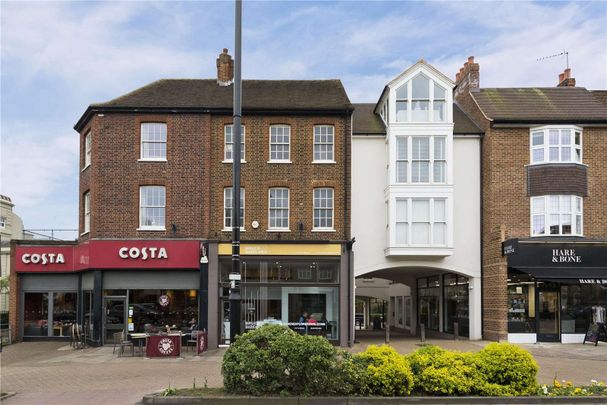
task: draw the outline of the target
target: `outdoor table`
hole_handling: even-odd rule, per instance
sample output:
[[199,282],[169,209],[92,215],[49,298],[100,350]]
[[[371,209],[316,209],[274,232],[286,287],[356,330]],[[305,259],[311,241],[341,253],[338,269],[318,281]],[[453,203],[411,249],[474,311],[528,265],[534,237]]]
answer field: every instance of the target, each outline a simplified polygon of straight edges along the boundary
[[154,357],[179,357],[181,354],[181,341],[182,333],[168,333],[170,334],[153,335],[149,335],[147,339],[146,350],[146,356],[151,358]]
[[136,340],[139,351],[143,357],[143,345],[149,336],[147,333],[131,333],[129,334],[132,340]]

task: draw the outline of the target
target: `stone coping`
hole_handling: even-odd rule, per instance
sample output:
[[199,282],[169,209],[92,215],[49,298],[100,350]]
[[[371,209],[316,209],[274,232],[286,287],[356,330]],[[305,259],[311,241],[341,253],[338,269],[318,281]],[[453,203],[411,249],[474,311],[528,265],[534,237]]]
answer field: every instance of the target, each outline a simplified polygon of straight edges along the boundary
[[204,404],[243,405],[360,405],[368,405],[418,404],[437,404],[490,404],[495,405],[510,404],[604,404],[607,398],[603,396],[575,397],[546,397],[532,396],[510,397],[434,397],[428,396],[422,397],[418,396],[404,397],[265,397],[243,396],[215,396],[199,397],[146,395],[141,402],[146,405],[151,404],[168,404],[172,405],[183,404]]

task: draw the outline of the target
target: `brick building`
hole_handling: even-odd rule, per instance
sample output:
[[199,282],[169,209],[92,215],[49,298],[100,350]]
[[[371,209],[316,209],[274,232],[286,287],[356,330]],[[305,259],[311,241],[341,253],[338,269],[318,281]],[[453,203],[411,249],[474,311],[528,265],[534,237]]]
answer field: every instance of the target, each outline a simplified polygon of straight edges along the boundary
[[[79,241],[73,244],[23,243],[16,245],[14,261],[17,274],[11,281],[20,313],[10,320],[18,336],[31,339],[66,336],[69,323],[84,324],[91,340],[100,344],[110,342],[115,332],[152,332],[168,325],[184,331],[196,326],[208,330],[210,347],[229,341],[228,273],[231,266],[232,130],[232,60],[225,49],[217,60],[218,79],[160,80],[105,103],[91,104],[74,127],[80,135]],[[279,81],[265,80],[244,80],[243,89],[242,240],[242,328],[251,329],[265,323],[283,323],[302,331],[321,334],[344,346],[352,340],[348,328],[351,310],[350,165],[351,105],[340,80]]]
[[589,325],[603,322],[607,298],[607,271],[604,264],[607,253],[607,219],[604,208],[607,186],[607,168],[605,164],[607,131],[607,107],[604,103],[606,91],[590,91],[582,87],[576,87],[569,68],[559,76],[558,86],[551,88],[481,88],[479,65],[472,56],[456,76],[455,100],[485,132],[482,142],[482,227],[483,337],[493,340],[506,339],[516,342],[557,341],[564,342],[582,342]]

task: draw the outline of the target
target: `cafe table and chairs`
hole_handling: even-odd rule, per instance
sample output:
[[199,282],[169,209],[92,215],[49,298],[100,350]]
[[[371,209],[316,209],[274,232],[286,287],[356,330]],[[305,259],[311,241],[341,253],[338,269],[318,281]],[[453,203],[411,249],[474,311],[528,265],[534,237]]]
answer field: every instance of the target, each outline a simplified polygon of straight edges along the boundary
[[150,358],[169,357],[181,357],[182,341],[182,334],[179,330],[178,332],[162,332],[157,335],[149,335],[146,344],[146,357]]
[[138,352],[143,356],[144,352],[144,347],[148,346],[147,345],[147,340],[150,334],[146,333],[129,333],[130,337],[134,344],[136,343],[136,344],[138,348]]

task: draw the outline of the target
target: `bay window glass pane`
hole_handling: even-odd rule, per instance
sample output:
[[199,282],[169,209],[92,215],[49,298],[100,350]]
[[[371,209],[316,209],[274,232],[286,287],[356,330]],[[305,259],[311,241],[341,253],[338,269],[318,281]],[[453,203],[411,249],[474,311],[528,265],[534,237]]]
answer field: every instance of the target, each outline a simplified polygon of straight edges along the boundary
[[577,162],[581,162],[581,149],[577,148],[575,150],[575,161]]
[[535,197],[530,201],[532,201],[531,206],[532,204],[532,213],[544,213],[545,211],[545,201],[544,197]]
[[557,214],[550,214],[549,217],[550,235],[558,235],[559,233],[559,215]]
[[413,137],[412,140],[412,182],[429,182],[429,161],[430,157],[429,142],[429,137]]
[[434,163],[434,180],[432,180],[436,183],[442,183],[446,182],[446,163],[443,161],[439,161]]
[[439,245],[445,245],[446,243],[446,224],[444,223],[434,223],[433,234],[433,239],[434,239],[433,243]]
[[415,222],[429,222],[430,218],[430,204],[429,200],[412,200],[412,216],[413,216],[412,220]]
[[569,214],[563,214],[565,215],[561,215],[562,233],[563,235],[567,235],[571,234],[571,215]]
[[575,197],[576,203],[576,212],[581,213],[582,211],[582,199],[579,197]]
[[407,138],[405,137],[399,137],[396,139],[397,153],[397,159],[400,160],[406,160],[407,158]]
[[425,183],[429,182],[429,168],[430,162],[412,162],[412,182],[417,183]]
[[412,121],[417,122],[423,122],[428,121],[429,117],[429,101],[417,100],[412,100]]
[[429,137],[412,137],[412,144],[413,160],[429,160]]
[[544,133],[542,132],[533,132],[532,135],[532,146],[536,146],[543,145],[544,141]]
[[533,215],[533,235],[541,235],[545,233],[545,216],[543,215]]
[[412,79],[412,99],[429,99],[429,79],[423,75],[421,73]]
[[433,109],[434,113],[433,119],[437,122],[441,122],[445,121],[446,117],[445,116],[445,108],[446,104],[445,101],[438,100],[434,100],[434,105]]
[[576,233],[577,235],[581,235],[582,233],[582,217],[581,215],[577,215],[575,216],[576,220]]
[[429,244],[430,240],[430,223],[412,223],[412,244]]
[[542,148],[538,149],[534,149],[532,153],[533,158],[533,162],[540,162],[544,161],[544,149]]
[[550,196],[550,212],[553,213],[558,213],[560,208],[559,207],[559,196]]
[[405,122],[407,119],[407,110],[408,104],[406,100],[397,100],[396,103],[396,121],[399,122]]
[[559,145],[559,131],[557,130],[549,130],[549,145]]
[[444,137],[435,137],[434,140],[434,159],[437,160],[444,160],[446,157],[446,138]]
[[445,98],[445,89],[444,89],[435,83],[434,86],[434,100],[444,100]]
[[571,148],[569,147],[562,147],[561,150],[561,161],[568,162],[566,161],[571,161]]
[[408,223],[396,223],[396,243],[399,244],[408,244]]
[[434,221],[437,222],[446,222],[446,202],[445,200],[435,199],[434,202]]
[[571,132],[568,130],[561,130],[561,135],[560,142],[561,140],[561,145],[570,145],[571,143]]
[[569,196],[564,196],[561,198],[560,205],[561,203],[560,212],[563,213],[567,213],[571,212],[571,197]]
[[403,199],[397,199],[396,202],[396,221],[399,222],[407,222],[407,200]]
[[559,148],[557,147],[550,147],[549,150],[549,161],[552,162],[558,162],[559,160]]
[[574,142],[575,140],[575,145],[581,145],[581,133],[576,131],[574,137],[575,137]]
[[397,161],[396,164],[396,172],[397,180],[396,178],[397,183],[403,183],[407,182],[407,162],[403,161]]
[[408,98],[407,91],[407,84],[404,84],[396,90],[396,98],[399,99],[406,99]]

